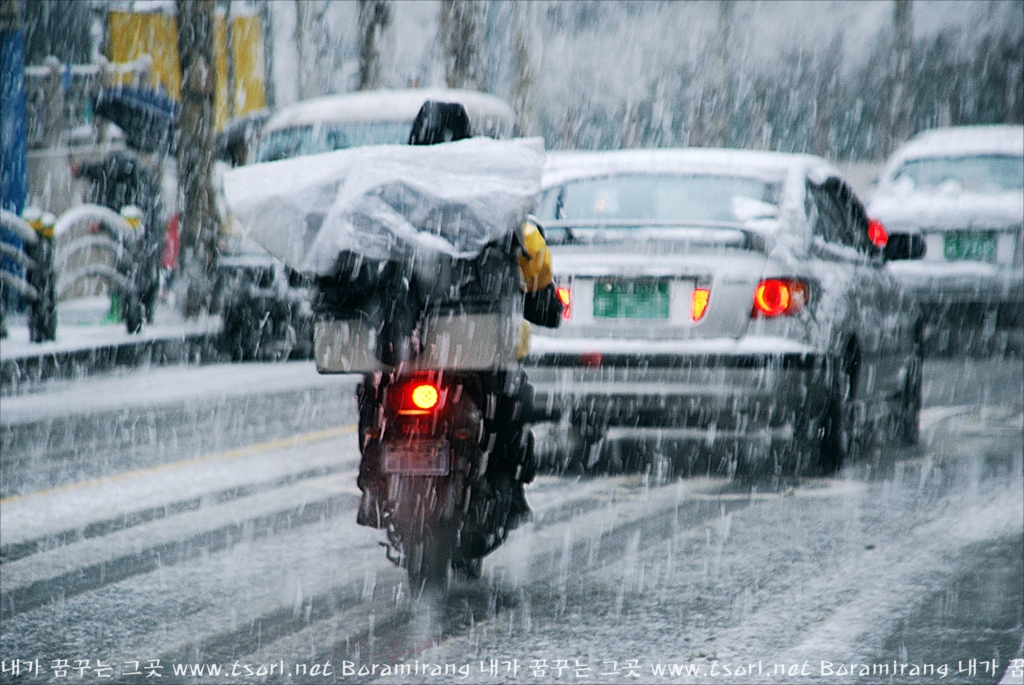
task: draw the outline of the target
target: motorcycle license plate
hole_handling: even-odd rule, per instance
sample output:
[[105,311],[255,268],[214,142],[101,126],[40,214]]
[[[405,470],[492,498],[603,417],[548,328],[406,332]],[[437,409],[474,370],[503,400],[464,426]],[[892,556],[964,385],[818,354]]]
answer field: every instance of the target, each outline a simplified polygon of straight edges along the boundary
[[383,458],[384,472],[414,475],[427,475],[442,476],[447,475],[449,468],[449,443],[445,440],[438,440],[430,441],[419,440],[415,441],[383,445]]

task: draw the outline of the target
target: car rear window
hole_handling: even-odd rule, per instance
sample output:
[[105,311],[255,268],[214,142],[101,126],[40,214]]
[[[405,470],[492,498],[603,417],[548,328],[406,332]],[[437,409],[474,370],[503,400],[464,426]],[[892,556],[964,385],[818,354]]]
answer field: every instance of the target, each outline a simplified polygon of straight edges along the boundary
[[1024,189],[1024,157],[1012,155],[994,155],[985,155],[924,158],[909,160],[897,171],[893,178],[895,184],[907,183],[913,188],[933,188],[948,184],[960,189],[971,191],[993,192]]
[[559,186],[548,189],[542,197],[538,210],[540,219],[560,221],[600,221],[714,222],[736,222],[749,217],[737,214],[737,202],[747,205],[763,203],[777,207],[781,197],[781,183],[750,177],[715,175],[619,174],[570,181]]
[[408,142],[412,122],[360,122],[356,123],[297,127],[275,131],[264,136],[259,145],[257,156],[257,162],[266,162],[362,146],[394,144],[404,144]]

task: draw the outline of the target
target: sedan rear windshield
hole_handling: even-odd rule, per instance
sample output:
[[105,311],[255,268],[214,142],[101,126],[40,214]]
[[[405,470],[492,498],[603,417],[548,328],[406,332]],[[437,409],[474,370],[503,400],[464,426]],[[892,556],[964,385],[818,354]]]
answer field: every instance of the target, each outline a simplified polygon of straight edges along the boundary
[[907,161],[895,174],[893,180],[895,184],[907,183],[913,188],[934,188],[948,184],[955,188],[971,191],[994,192],[1024,189],[1024,157],[1011,155],[977,155],[971,156],[921,158]]
[[345,124],[325,124],[314,126],[295,127],[271,132],[262,139],[258,147],[257,162],[266,162],[362,146],[394,144],[407,144],[412,122],[362,122]]
[[770,216],[776,212],[781,198],[781,183],[748,177],[715,175],[620,174],[571,181],[547,190],[542,197],[538,211],[540,220],[607,223],[626,222],[690,223],[719,222],[734,223],[757,215]]

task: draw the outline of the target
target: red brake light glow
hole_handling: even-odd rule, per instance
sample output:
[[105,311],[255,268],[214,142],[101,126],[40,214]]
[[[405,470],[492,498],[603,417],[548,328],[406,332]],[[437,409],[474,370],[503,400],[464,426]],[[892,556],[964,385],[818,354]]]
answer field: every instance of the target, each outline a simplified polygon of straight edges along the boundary
[[706,288],[695,288],[691,294],[691,319],[695,322],[699,321],[703,316],[707,307],[710,291]]
[[556,294],[563,307],[562,314],[562,318],[567,320],[570,318],[571,312],[570,306],[571,294],[569,288],[563,287],[556,287]]
[[412,402],[418,409],[425,410],[433,409],[437,405],[439,397],[437,388],[429,384],[421,384],[414,387],[411,392],[411,398]]
[[876,219],[870,219],[868,223],[868,237],[872,244],[880,248],[885,247],[888,241],[888,234],[882,223]]
[[793,315],[802,309],[807,299],[807,287],[804,282],[796,279],[765,279],[759,283],[754,292],[754,305],[752,315],[757,316],[773,317],[781,315]]

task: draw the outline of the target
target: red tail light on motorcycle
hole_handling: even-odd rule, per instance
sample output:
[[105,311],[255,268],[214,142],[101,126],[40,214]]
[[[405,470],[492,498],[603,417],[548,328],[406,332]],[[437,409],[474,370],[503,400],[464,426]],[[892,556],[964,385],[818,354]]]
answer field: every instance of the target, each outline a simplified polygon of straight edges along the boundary
[[413,387],[410,396],[412,403],[417,409],[424,410],[431,410],[438,404],[439,396],[437,388],[430,384],[420,384]]
[[566,287],[556,287],[556,294],[563,307],[562,318],[568,320],[571,315],[570,303],[571,297],[570,289]]
[[415,378],[396,386],[389,394],[389,404],[398,415],[411,416],[424,416],[439,411],[444,403],[443,389],[438,383],[426,378]]
[[802,310],[808,299],[808,288],[806,283],[798,279],[765,279],[760,282],[754,291],[752,316],[773,317],[783,315],[793,315]]

